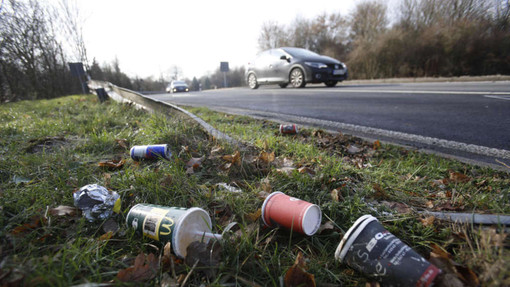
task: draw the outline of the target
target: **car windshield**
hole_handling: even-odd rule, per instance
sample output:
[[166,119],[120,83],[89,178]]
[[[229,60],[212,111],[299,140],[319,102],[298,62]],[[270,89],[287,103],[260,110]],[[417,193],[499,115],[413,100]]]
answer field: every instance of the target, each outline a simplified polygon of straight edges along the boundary
[[299,48],[282,48],[282,50],[283,50],[289,54],[294,57],[300,58],[305,57],[315,57],[319,56],[319,55],[311,51],[305,49]]
[[185,82],[179,81],[174,81],[173,83],[174,87],[176,85],[185,85]]

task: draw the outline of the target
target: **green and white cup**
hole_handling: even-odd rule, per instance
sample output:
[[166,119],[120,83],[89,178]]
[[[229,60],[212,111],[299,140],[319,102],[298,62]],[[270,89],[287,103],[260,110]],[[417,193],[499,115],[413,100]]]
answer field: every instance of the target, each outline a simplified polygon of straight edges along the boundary
[[223,237],[219,234],[213,234],[211,229],[212,223],[209,215],[205,210],[196,207],[187,209],[179,207],[169,207],[150,204],[138,204],[130,209],[126,219],[126,223],[128,227],[132,227],[138,232],[143,234],[148,237],[161,242],[171,242],[174,253],[181,258],[185,258],[189,244],[195,241],[201,241],[208,242],[211,238],[220,239]]

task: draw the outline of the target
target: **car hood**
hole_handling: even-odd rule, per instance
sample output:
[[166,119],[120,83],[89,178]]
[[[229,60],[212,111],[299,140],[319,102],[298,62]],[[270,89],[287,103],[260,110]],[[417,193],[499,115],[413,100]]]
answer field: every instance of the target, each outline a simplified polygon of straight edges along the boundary
[[300,59],[304,62],[320,62],[326,64],[340,64],[341,62],[333,58],[326,56],[318,56],[316,57],[310,57],[302,58]]

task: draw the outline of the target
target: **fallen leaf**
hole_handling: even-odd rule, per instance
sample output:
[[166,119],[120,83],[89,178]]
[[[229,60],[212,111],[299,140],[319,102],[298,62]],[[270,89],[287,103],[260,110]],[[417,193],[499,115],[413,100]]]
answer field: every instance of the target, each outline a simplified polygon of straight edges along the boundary
[[296,258],[295,262],[293,266],[289,268],[285,275],[284,282],[286,287],[303,286],[316,286],[314,275],[306,272],[306,265],[304,257],[303,259],[303,255],[300,251]]
[[310,175],[315,175],[315,171],[312,169],[308,167],[302,167],[298,169],[298,172],[304,174],[302,173],[306,173]]
[[339,202],[339,201],[342,197],[341,193],[339,189],[333,189],[330,194],[331,194],[331,197],[333,201],[338,202]]
[[52,208],[48,210],[49,214],[53,216],[64,216],[69,215],[67,216],[72,216],[76,215],[77,211],[78,210],[74,207],[68,206],[63,206],[61,205],[55,208]]
[[381,144],[379,140],[376,140],[373,144],[373,149],[375,150],[379,150],[381,148]]
[[275,160],[275,156],[274,152],[268,153],[269,152],[262,151],[259,156],[259,160],[260,160],[268,164],[274,161]]
[[223,148],[220,146],[215,146],[211,151],[211,155],[215,156],[213,155],[215,155],[223,152]]
[[281,168],[277,168],[276,171],[280,173],[288,175],[293,174],[291,173],[297,169],[293,167],[283,167]]
[[128,149],[129,149],[128,145],[129,146],[126,139],[115,139],[115,141],[116,141],[118,145],[127,150]]
[[272,193],[272,186],[270,182],[269,178],[265,177],[261,182],[261,187],[263,190],[265,192],[269,194]]
[[382,201],[381,203],[388,208],[392,210],[394,210],[401,214],[406,214],[412,212],[412,210],[409,206],[404,203],[400,202],[396,202]]
[[434,216],[430,216],[422,219],[419,220],[422,222],[423,226],[432,226],[434,224],[435,218]]
[[373,196],[378,199],[384,199],[388,198],[388,196],[382,186],[376,183],[377,184],[373,184],[373,189],[376,191]]
[[472,178],[463,174],[457,172],[451,171],[449,173],[449,181],[455,183],[466,183],[472,180]]
[[113,237],[114,233],[112,232],[108,232],[102,235],[97,239],[100,241],[107,241],[111,239]]
[[232,164],[237,164],[238,166],[241,162],[241,158],[239,150],[238,152],[237,150],[234,154],[230,155],[226,155],[222,157],[222,159]]
[[260,208],[256,211],[251,213],[247,213],[245,216],[245,218],[252,222],[256,221],[257,219],[261,217],[262,210]]
[[335,228],[333,222],[329,221],[325,223],[320,226],[317,232],[317,234],[321,234],[323,231],[328,230],[334,230]]
[[156,258],[152,253],[147,256],[142,252],[135,258],[134,266],[129,267],[118,272],[117,277],[120,281],[125,282],[147,282],[151,280],[155,277],[157,273],[159,268],[159,264]]
[[207,278],[213,278],[216,274],[217,269],[219,264],[221,260],[221,255],[222,249],[220,244],[213,240],[210,240],[208,244],[202,242],[196,241],[191,243],[187,248],[187,254],[185,259],[185,263],[189,266],[193,266],[196,264],[198,270],[206,275]]
[[42,226],[43,222],[44,219],[37,215],[36,215],[31,218],[29,223],[26,223],[22,225],[18,226],[11,231],[12,236],[13,235],[21,235],[29,232],[37,228]]
[[204,157],[199,157],[201,158],[192,158],[187,162],[186,167],[187,168],[193,167],[195,169],[199,168],[202,164],[202,162],[204,159]]
[[98,164],[98,166],[103,167],[112,168],[116,169],[120,168],[125,164],[125,160],[123,159],[121,160],[112,160],[100,161]]
[[347,149],[347,152],[350,154],[357,154],[361,152],[362,150],[362,148],[357,147],[359,146],[354,145],[350,145]]
[[476,274],[470,269],[466,267],[459,264],[452,260],[453,256],[436,244],[431,244],[432,249],[429,261],[444,272],[441,274],[437,280],[439,286],[479,286],[480,284],[479,280]]

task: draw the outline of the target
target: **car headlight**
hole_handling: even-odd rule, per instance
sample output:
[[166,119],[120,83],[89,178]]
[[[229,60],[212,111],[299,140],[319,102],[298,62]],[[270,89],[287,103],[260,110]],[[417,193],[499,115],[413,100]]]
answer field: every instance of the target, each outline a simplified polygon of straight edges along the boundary
[[327,68],[327,65],[323,63],[317,62],[305,62],[305,64],[311,67],[315,68],[319,68],[319,69],[323,68]]

